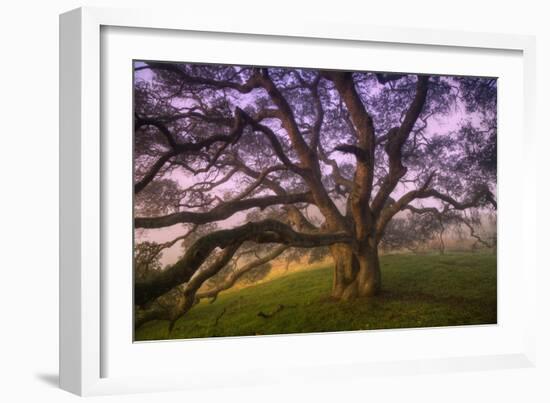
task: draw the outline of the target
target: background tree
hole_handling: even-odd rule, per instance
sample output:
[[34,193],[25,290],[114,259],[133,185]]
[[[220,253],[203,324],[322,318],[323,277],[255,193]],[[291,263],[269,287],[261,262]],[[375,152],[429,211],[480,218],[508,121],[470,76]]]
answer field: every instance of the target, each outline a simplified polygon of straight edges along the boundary
[[[192,307],[208,282],[219,282],[214,291],[228,288],[242,275],[269,262],[291,248],[326,248],[334,260],[332,295],[336,300],[378,295],[382,282],[378,250],[393,219],[402,211],[423,215],[427,213],[447,214],[474,209],[496,209],[496,79],[295,69],[140,62],[135,65],[135,179],[136,207],[135,228],[147,230],[164,229],[177,234],[181,226],[217,225],[186,246],[182,258],[169,268],[135,284],[135,304],[141,309],[147,309],[159,298],[173,290],[182,288],[181,298],[169,309],[172,322]],[[246,251],[258,247],[255,259],[246,262],[244,271],[233,263]]]

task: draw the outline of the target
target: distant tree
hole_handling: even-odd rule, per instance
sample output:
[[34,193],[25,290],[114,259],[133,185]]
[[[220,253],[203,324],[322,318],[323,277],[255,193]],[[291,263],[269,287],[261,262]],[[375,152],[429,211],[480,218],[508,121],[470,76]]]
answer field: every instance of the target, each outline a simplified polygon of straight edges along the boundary
[[[159,273],[162,268],[161,259],[163,251],[171,247],[180,242],[182,246],[188,245],[196,240],[198,231],[196,226],[192,226],[186,233],[182,234],[170,241],[163,243],[159,243],[151,241],[146,241],[138,243],[134,246],[134,263],[135,281],[146,281],[152,276]],[[211,225],[201,228],[202,231],[210,229],[216,227]]]
[[152,242],[143,242],[136,245],[134,249],[134,259],[135,281],[143,281],[147,279],[156,272],[157,272],[161,269],[159,244]]
[[[264,68],[147,62],[136,64],[135,98],[135,192],[138,205],[134,222],[137,229],[159,229],[181,224],[201,226],[225,221],[225,225],[206,232],[186,247],[180,261],[152,277],[135,283],[135,304],[142,310],[172,290],[182,288],[182,298],[169,310],[172,322],[190,309],[199,297],[212,295],[235,284],[239,276],[280,256],[288,248],[326,248],[334,260],[332,298],[344,300],[378,295],[382,282],[378,252],[389,226],[404,224],[393,219],[401,210],[422,215],[434,209],[440,212],[496,208],[496,79],[278,68]],[[218,287],[206,292],[202,285],[229,267],[245,246],[269,245],[252,260],[227,272]],[[243,212],[256,212],[243,221]]]
[[435,218],[430,214],[411,214],[406,216],[394,218],[387,226],[384,236],[380,243],[380,248],[386,252],[396,250],[407,250],[415,253],[420,251],[421,247],[438,236],[442,227],[439,219]]

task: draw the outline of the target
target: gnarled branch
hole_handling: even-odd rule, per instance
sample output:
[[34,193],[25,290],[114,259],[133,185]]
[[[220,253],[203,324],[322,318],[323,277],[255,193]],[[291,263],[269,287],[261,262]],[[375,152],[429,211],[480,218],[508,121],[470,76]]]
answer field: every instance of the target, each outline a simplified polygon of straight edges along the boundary
[[156,126],[163,128],[166,132],[166,137],[171,139],[169,142],[171,150],[162,155],[151,167],[141,180],[135,183],[133,192],[138,193],[146,187],[154,178],[167,161],[177,155],[188,153],[197,152],[208,148],[216,142],[234,143],[238,141],[243,132],[244,126],[244,112],[236,107],[235,114],[234,123],[230,133],[226,135],[224,134],[213,135],[201,141],[184,143],[176,143],[174,137],[164,125]]
[[387,135],[387,140],[385,148],[386,153],[389,159],[389,171],[372,202],[372,210],[376,215],[381,211],[390,195],[397,185],[399,181],[407,172],[407,168],[402,165],[402,148],[421,113],[425,104],[428,90],[429,76],[419,76],[416,86],[416,93],[406,113],[403,121],[399,127],[390,129]]
[[232,287],[237,281],[240,278],[246,273],[257,267],[267,263],[276,258],[290,247],[287,245],[281,245],[276,248],[264,256],[246,264],[233,271],[224,279],[223,283],[211,289],[197,293],[197,298],[216,298],[219,293]]
[[236,200],[222,203],[207,212],[203,212],[185,211],[157,217],[138,217],[134,219],[135,228],[161,228],[183,223],[203,224],[221,220],[228,218],[237,212],[247,210],[253,208],[265,208],[269,206],[281,204],[310,203],[313,201],[310,193],[304,193],[285,195],[274,195],[240,200]]
[[343,232],[326,234],[322,233],[315,234],[295,232],[291,227],[279,221],[270,219],[261,221],[248,223],[232,229],[221,230],[210,233],[197,240],[185,253],[183,257],[174,265],[148,280],[141,282],[136,282],[134,300],[136,305],[142,306],[164,294],[179,285],[187,282],[194,274],[216,247],[224,249],[229,245],[239,245],[246,241],[250,241],[258,243],[278,243],[292,246],[309,248],[314,247],[331,245],[335,243],[351,243],[351,236]]
[[[379,233],[378,240],[383,236],[384,229],[391,218],[400,211],[406,209],[412,210],[414,208],[408,204],[416,199],[436,198],[450,205],[456,210],[462,210],[479,207],[487,204],[491,204],[494,199],[491,192],[485,188],[474,191],[469,200],[465,201],[458,201],[451,196],[442,193],[434,189],[428,189],[429,184],[433,175],[433,173],[423,186],[419,189],[411,191],[402,196],[399,200],[385,207],[382,211],[377,222],[377,232]],[[424,209],[425,213],[428,210]]]

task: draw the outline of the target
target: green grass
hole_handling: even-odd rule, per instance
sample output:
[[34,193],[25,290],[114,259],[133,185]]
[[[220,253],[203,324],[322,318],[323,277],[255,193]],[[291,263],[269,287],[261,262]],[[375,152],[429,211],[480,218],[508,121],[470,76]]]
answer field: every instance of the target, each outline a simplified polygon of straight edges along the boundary
[[[360,299],[350,302],[338,302],[329,298],[332,278],[332,267],[328,266],[300,271],[271,281],[239,290],[230,290],[221,294],[215,302],[202,301],[176,322],[172,332],[168,333],[168,321],[155,321],[147,323],[136,331],[136,340],[147,340],[298,333],[313,332],[468,325],[497,323],[496,255],[490,254],[456,254],[443,255],[388,255],[381,258],[383,286],[381,295],[370,299]],[[271,313],[277,310],[280,303],[286,307],[267,319],[258,316],[258,312]]]

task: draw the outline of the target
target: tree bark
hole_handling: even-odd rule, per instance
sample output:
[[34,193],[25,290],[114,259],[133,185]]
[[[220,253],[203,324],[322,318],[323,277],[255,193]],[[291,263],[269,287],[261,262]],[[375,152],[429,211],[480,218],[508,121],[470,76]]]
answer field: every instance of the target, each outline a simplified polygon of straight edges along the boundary
[[378,295],[381,289],[381,273],[377,246],[372,247],[368,246],[360,254],[359,262],[360,264],[359,272],[357,277],[358,291],[358,296],[363,297],[368,297]]
[[353,252],[351,245],[341,244],[331,246],[331,251],[335,264],[332,291],[332,297],[339,300],[351,300],[360,297],[371,297],[379,294],[381,287],[381,274],[377,247],[366,247],[362,250],[358,252]]
[[336,244],[330,247],[334,262],[334,268],[332,292],[332,296],[337,299],[342,299],[347,287],[352,284],[357,274],[359,267],[357,260],[350,245],[344,244]]

